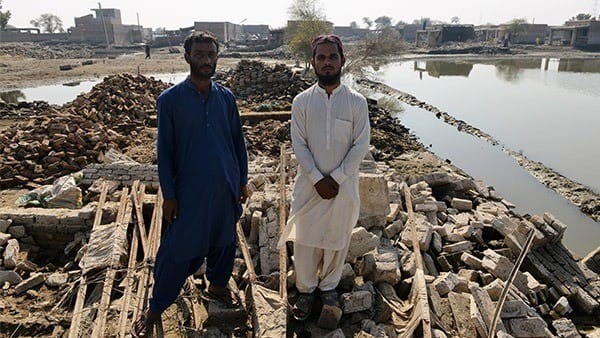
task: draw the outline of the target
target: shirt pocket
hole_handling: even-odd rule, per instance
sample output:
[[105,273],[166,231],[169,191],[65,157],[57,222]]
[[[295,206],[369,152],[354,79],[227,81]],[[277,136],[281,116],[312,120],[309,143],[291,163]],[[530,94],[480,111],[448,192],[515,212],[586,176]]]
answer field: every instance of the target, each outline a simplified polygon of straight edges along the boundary
[[334,140],[341,143],[346,145],[350,143],[352,135],[352,122],[350,121],[338,119],[336,117],[334,127]]

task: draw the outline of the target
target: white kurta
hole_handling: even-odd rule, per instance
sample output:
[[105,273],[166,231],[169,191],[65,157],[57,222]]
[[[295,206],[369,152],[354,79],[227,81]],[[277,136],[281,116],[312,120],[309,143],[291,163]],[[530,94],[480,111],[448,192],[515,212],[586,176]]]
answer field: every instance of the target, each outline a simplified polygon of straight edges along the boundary
[[[332,250],[342,250],[348,243],[352,230],[358,219],[360,207],[359,188],[359,165],[368,151],[370,139],[370,129],[367,102],[363,96],[342,84],[329,95],[316,84],[294,98],[292,109],[291,136],[294,151],[300,168],[296,177],[289,220],[277,246],[281,247],[287,241],[294,241],[303,245]],[[321,199],[314,186],[317,182],[327,175],[331,176],[339,185],[339,194],[334,198],[329,200]]]

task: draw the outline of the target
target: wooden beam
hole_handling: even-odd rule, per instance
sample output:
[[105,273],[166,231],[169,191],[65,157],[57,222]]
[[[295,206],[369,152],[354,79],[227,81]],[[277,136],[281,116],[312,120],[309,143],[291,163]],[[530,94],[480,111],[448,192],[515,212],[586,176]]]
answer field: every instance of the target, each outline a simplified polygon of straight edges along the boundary
[[[86,293],[87,293],[87,279],[85,275],[81,275],[79,281],[79,287],[76,300],[71,323],[68,338],[79,338],[79,327],[81,323],[82,315]],[[102,218],[104,204],[106,200],[108,187],[106,183],[107,182],[103,182],[95,216],[94,221],[92,228],[92,232],[100,223]]]
[[[413,249],[416,265],[416,270],[413,281],[413,285],[411,291],[411,295],[414,300],[416,305],[409,323],[414,321],[422,323],[422,333],[424,338],[430,338],[432,337],[430,312],[425,278],[424,274],[423,259],[421,253],[417,230],[416,220],[415,220],[412,202],[412,197],[408,187],[405,183],[402,187],[405,199],[408,216],[408,223],[411,227]],[[411,337],[413,332],[407,334],[403,334],[403,337]]]
[[136,215],[137,220],[138,232],[139,233],[143,251],[145,254],[148,250],[148,241],[144,222],[142,206],[143,195],[141,199],[138,195],[137,189],[132,189],[132,196],[134,203]]
[[[280,177],[279,181],[280,189],[279,216],[279,235],[282,236],[285,228],[287,215],[286,214],[287,203],[286,192],[286,170],[287,162],[285,150],[285,143],[280,143]],[[280,296],[284,303],[287,303],[287,247],[285,242],[281,248],[279,253],[280,263]]]
[[[98,338],[103,337],[106,326],[107,315],[113,286],[116,275],[116,268],[118,268],[118,254],[112,253],[110,266],[106,269],[105,280],[104,279],[102,294],[94,326],[91,337],[94,338]],[[131,219],[132,209],[131,201],[128,188],[124,187],[122,191],[119,212],[117,215],[116,227],[124,227],[126,232]],[[136,183],[132,189],[133,190],[138,189],[137,184]]]
[[[119,326],[119,337],[125,337],[127,333],[127,321],[130,305],[134,280],[133,279],[135,264],[137,260],[137,256],[138,248],[140,227],[135,227],[134,225],[133,230],[132,240],[130,248],[128,265],[125,280],[125,289],[121,305],[118,328]],[[139,193],[137,196],[138,203],[143,200],[145,192],[145,184],[139,184]],[[134,187],[136,184],[134,181],[134,186],[131,191],[135,191]],[[138,216],[138,223],[140,219]],[[143,228],[145,232],[145,228]]]

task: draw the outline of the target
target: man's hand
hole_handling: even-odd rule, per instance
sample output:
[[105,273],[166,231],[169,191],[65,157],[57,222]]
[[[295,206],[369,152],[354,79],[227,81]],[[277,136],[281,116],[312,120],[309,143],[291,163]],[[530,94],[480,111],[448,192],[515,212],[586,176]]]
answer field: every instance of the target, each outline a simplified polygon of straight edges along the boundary
[[334,179],[329,176],[326,176],[314,185],[319,195],[324,199],[331,199],[337,196],[339,189],[339,185]]
[[252,193],[253,192],[249,189],[247,185],[242,185],[240,188],[240,202],[243,204],[251,197]]
[[163,217],[166,222],[170,225],[177,217],[178,213],[178,204],[177,199],[173,198],[174,199],[165,199],[163,203]]

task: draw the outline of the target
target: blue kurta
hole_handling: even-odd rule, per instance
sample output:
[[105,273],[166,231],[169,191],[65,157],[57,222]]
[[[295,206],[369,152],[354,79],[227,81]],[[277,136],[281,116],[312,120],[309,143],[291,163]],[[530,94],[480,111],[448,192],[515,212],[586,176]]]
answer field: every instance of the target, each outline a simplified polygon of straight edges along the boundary
[[161,245],[168,249],[173,258],[179,261],[200,257],[206,257],[212,247],[222,247],[235,243],[235,223],[241,215],[240,186],[247,183],[247,156],[238,109],[231,91],[213,81],[207,98],[197,90],[189,78],[164,91],[157,100],[158,116],[158,168],[160,185],[165,199],[177,198],[179,207],[177,219],[170,225]]

